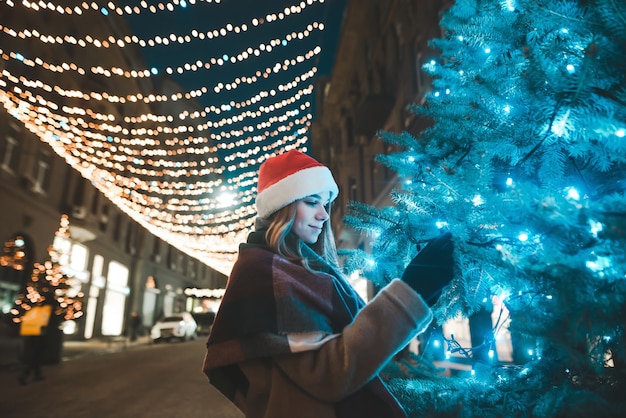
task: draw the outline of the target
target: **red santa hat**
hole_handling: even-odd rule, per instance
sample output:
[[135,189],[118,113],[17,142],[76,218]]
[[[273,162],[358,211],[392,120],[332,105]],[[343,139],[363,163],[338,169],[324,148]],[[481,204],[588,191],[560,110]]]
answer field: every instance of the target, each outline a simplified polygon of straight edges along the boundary
[[256,204],[258,217],[267,218],[276,211],[299,199],[326,191],[330,192],[330,202],[338,196],[338,187],[329,169],[313,158],[297,150],[293,149],[285,153],[268,159],[261,165],[259,172]]

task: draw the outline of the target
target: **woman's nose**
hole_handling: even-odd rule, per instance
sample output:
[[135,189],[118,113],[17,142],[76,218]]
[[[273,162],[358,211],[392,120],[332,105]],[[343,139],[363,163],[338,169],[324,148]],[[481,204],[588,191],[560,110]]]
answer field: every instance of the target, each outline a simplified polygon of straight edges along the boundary
[[318,211],[317,212],[317,219],[326,221],[329,217],[328,211],[327,210],[325,206],[321,205]]

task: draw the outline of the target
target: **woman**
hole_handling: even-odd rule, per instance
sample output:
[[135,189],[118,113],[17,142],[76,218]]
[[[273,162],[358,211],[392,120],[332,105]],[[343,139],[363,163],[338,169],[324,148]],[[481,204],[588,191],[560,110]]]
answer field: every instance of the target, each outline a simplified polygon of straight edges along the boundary
[[241,246],[227,285],[224,297],[208,340],[203,369],[212,384],[233,401],[246,417],[284,418],[405,417],[404,411],[377,376],[381,368],[416,335],[426,329],[432,319],[432,312],[420,295],[402,280],[394,280],[365,305],[339,271],[334,241],[330,225],[329,205],[338,195],[338,188],[329,169],[310,157],[296,150],[269,159],[259,168],[256,229]]

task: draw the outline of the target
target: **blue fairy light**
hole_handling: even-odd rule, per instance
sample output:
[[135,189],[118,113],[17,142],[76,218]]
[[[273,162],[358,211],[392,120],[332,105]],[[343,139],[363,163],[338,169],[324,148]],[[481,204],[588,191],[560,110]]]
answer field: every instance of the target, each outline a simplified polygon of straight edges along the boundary
[[599,232],[603,231],[603,224],[595,220],[591,219],[589,221],[591,234],[595,237],[597,237]]
[[626,131],[623,129],[618,129],[615,134],[617,136],[621,138],[624,138],[622,137],[626,136]]
[[528,241],[529,237],[528,233],[526,232],[521,232],[518,236],[518,240],[522,242],[524,242]]
[[591,260],[586,262],[586,267],[590,270],[594,272],[601,272],[601,271],[611,267],[611,259],[608,257],[597,256],[595,260]]
[[153,66],[150,70],[150,72],[154,75],[158,75],[158,69],[154,67]]
[[445,221],[438,221],[437,220],[436,225],[438,229],[446,228],[448,225],[449,224]]
[[577,189],[573,187],[571,187],[567,189],[567,196],[568,198],[576,200],[580,200],[580,195]]
[[430,60],[429,62],[424,64],[423,66],[424,70],[431,73],[435,71],[436,61],[434,60]]
[[104,7],[103,6],[100,10],[101,12],[104,16],[108,16],[109,14],[108,9],[107,9]]
[[575,65],[569,64],[566,66],[566,70],[567,68],[568,73],[573,74],[575,71],[575,67],[573,66]]

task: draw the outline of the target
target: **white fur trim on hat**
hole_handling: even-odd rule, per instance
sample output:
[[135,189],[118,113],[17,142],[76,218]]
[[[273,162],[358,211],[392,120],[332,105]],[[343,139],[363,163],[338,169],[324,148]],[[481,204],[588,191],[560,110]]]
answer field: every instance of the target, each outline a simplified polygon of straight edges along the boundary
[[338,187],[330,171],[327,167],[321,165],[304,169],[296,172],[282,179],[268,187],[256,196],[256,204],[258,216],[262,218],[266,218],[278,210],[297,200],[304,198],[311,195],[321,193],[326,191],[330,191],[330,201],[332,201],[338,196]]

